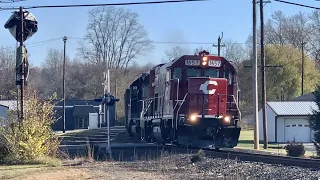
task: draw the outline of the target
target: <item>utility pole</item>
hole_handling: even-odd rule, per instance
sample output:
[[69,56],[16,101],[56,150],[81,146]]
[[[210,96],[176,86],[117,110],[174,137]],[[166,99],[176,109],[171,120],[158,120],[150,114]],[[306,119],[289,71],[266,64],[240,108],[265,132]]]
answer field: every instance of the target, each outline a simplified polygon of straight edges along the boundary
[[104,87],[104,119],[107,120],[107,133],[108,138],[107,143],[107,147],[106,151],[109,152],[110,157],[110,159],[112,154],[111,154],[110,137],[110,112],[109,114],[110,107],[108,106],[106,106],[107,100],[107,96],[109,95],[110,91],[110,78],[109,67],[107,67],[107,72],[104,73],[105,76]]
[[264,145],[264,149],[267,149],[268,143],[267,131],[266,112],[266,87],[265,68],[265,59],[264,40],[264,11],[263,13],[264,4],[263,0],[260,0],[260,13],[261,31],[261,64],[262,82],[262,102],[263,120],[263,127]]
[[255,122],[254,131],[254,149],[260,150],[259,149],[259,133],[258,114],[258,90],[257,85],[258,87],[257,78],[257,34],[256,21],[257,23],[256,16],[256,0],[253,0],[253,64],[252,62],[253,68],[253,112],[253,117]]
[[302,42],[302,48],[301,46],[302,52],[302,58],[301,71],[302,75],[301,88],[301,95],[305,94],[304,93],[304,46],[306,43],[307,42]]
[[66,46],[67,38],[65,35],[63,39],[64,45],[64,52],[63,67],[63,133],[65,133],[66,127],[66,123],[65,108],[65,67],[66,61],[65,63],[66,59]]
[[[115,104],[114,107],[114,113],[115,123],[117,120],[117,104]],[[115,81],[115,97],[117,97],[117,81]],[[114,125],[115,125],[115,124],[114,123]]]
[[223,37],[223,33],[222,31],[222,35],[221,38],[219,34],[218,40],[218,44],[213,44],[213,47],[217,47],[218,49],[218,56],[220,56],[221,52],[220,54],[221,50],[221,47],[225,47],[225,45],[220,43],[222,42],[221,41]]
[[[111,149],[110,144],[110,108],[111,107],[107,106],[107,118],[108,134],[108,151],[110,152]],[[109,95],[110,91],[110,71],[108,67],[107,74],[107,92]]]
[[[24,73],[25,61],[22,57],[22,62],[21,75],[21,79],[20,92],[21,100],[20,104],[21,114],[21,124],[24,120],[24,89],[24,78],[25,74]],[[23,9],[24,8],[20,7],[20,20],[21,32],[20,47],[23,47],[24,37],[24,16]],[[20,52],[23,53],[23,51]],[[20,55],[23,56],[23,54]]]

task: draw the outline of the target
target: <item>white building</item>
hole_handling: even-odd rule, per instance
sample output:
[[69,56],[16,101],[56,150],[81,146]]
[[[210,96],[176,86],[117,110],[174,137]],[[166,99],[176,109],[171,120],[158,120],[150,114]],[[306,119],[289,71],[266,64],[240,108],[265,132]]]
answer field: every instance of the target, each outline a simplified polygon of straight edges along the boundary
[[[296,142],[311,142],[313,136],[308,121],[308,117],[312,112],[313,109],[318,110],[316,103],[312,101],[288,101],[284,102],[267,102],[266,107],[267,132],[268,136],[268,142],[272,142],[285,143],[291,141],[295,138]],[[259,128],[259,140],[263,141],[263,130],[262,109],[261,109],[258,116]]]

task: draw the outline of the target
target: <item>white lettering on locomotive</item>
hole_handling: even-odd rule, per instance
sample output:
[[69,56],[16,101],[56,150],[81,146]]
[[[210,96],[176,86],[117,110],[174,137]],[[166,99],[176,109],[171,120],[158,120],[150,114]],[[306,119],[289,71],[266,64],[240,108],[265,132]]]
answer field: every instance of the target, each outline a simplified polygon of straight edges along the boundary
[[200,60],[185,60],[185,65],[190,66],[199,66],[200,64]]
[[221,67],[221,61],[215,60],[209,60],[208,62],[208,66],[213,67]]
[[208,90],[208,86],[211,84],[212,85],[218,86],[218,83],[215,81],[206,81],[206,82],[200,85],[200,89],[198,90],[202,90],[204,94],[209,94],[211,95],[215,93],[216,89],[212,88],[213,89]]

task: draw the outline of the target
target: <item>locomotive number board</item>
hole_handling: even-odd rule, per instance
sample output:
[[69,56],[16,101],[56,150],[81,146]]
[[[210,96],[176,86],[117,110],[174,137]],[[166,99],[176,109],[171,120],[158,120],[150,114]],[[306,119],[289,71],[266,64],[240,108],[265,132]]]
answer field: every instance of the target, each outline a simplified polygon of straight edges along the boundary
[[[201,63],[200,60],[185,60],[185,65],[190,66],[200,66]],[[209,60],[208,62],[208,66],[211,67],[221,67],[221,61],[217,60]]]
[[185,65],[190,66],[199,66],[200,64],[200,60],[185,60]]
[[217,60],[209,60],[208,63],[209,66],[212,67],[221,67],[221,61]]

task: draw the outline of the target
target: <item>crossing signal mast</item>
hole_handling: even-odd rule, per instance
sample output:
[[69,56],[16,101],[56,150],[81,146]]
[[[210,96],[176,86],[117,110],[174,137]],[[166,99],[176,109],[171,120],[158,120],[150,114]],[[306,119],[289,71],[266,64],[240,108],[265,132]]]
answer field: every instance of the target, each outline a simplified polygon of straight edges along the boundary
[[24,87],[26,83],[28,76],[29,72],[27,56],[27,50],[24,45],[23,43],[28,39],[34,35],[38,30],[38,23],[34,15],[20,7],[19,11],[15,11],[4,25],[4,28],[8,29],[11,34],[16,40],[16,41],[20,42],[20,46],[17,48],[16,67],[16,85],[20,86],[20,118],[22,124],[24,117],[23,109],[24,97]]

